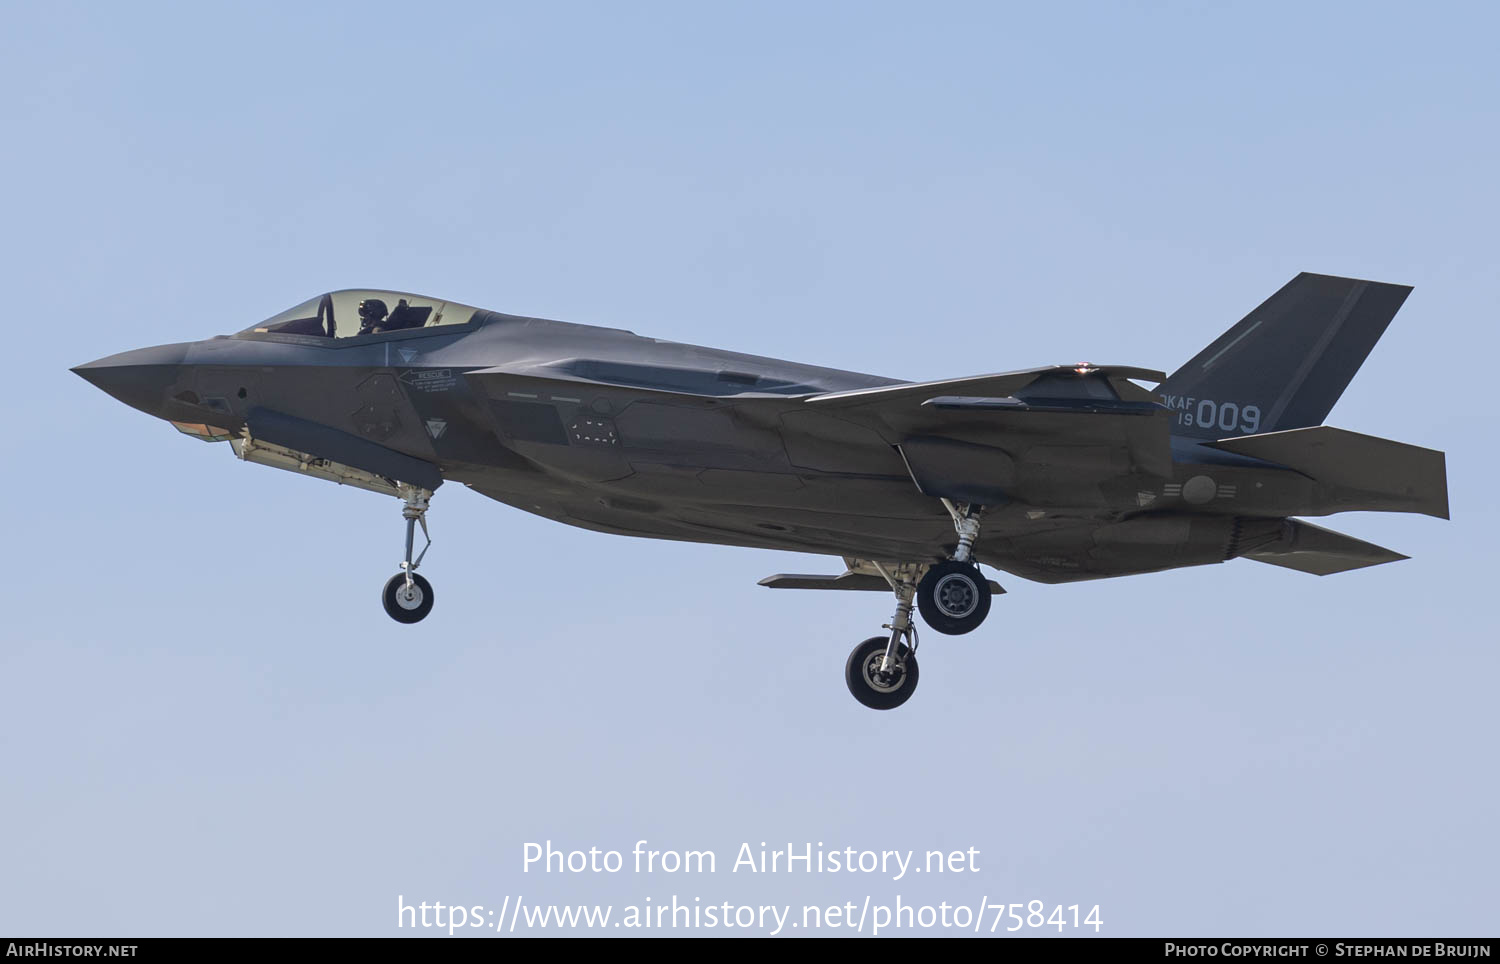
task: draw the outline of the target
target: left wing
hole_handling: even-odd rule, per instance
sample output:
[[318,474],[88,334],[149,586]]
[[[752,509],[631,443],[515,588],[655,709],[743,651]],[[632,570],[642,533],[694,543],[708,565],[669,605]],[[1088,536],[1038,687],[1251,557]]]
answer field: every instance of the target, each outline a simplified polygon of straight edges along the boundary
[[[763,578],[757,584],[768,588],[892,592],[892,587],[883,577],[852,569],[836,576],[807,574],[777,574]],[[987,580],[993,595],[1006,593],[997,581]]]

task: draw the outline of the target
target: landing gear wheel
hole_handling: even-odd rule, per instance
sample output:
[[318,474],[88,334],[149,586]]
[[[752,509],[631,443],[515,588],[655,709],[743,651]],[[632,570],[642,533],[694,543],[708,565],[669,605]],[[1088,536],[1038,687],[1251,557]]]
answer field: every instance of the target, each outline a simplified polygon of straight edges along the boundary
[[948,635],[962,635],[975,629],[985,620],[991,604],[991,591],[989,584],[977,567],[969,563],[950,560],[931,567],[918,585],[916,593],[918,608],[925,622],[936,631]]
[[413,573],[411,587],[407,585],[407,574],[403,572],[395,575],[385,584],[382,599],[385,610],[396,621],[408,624],[419,622],[429,614],[433,606],[434,597],[431,585],[423,576]]
[[851,693],[862,705],[881,710],[893,709],[903,704],[915,690],[919,675],[916,657],[905,643],[899,646],[896,665],[887,673],[880,670],[889,640],[884,637],[871,637],[860,644],[853,650],[846,663],[846,682]]

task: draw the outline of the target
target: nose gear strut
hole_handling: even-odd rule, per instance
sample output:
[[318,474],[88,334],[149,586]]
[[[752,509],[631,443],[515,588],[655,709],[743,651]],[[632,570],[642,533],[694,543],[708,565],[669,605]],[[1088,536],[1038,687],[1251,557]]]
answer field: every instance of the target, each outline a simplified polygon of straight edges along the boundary
[[[433,491],[398,481],[398,494],[404,503],[402,514],[406,522],[405,553],[404,561],[400,564],[401,572],[392,577],[385,585],[382,597],[385,610],[396,622],[415,623],[425,618],[432,609],[434,596],[430,583],[416,571],[432,543],[425,518]],[[416,526],[420,524],[426,542],[420,553],[413,558]]]

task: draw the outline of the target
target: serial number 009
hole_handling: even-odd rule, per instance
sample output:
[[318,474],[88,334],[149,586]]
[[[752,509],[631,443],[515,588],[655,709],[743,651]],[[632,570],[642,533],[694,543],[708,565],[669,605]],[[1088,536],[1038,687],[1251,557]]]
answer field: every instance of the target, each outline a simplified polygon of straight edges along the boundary
[[[1006,931],[1017,931],[1025,927],[1036,928],[1055,926],[1060,933],[1066,928],[1092,927],[1097,934],[1102,926],[1099,905],[1095,905],[1081,918],[1081,905],[1056,905],[1049,916],[1046,912],[1046,906],[1041,900],[1034,900],[1027,903],[989,904],[987,909],[995,914],[990,932],[997,932],[1002,921],[1007,921]],[[1014,921],[1014,926],[1009,925],[1008,921]]]
[[1181,425],[1244,434],[1254,434],[1259,430],[1262,416],[1259,406],[1249,404],[1243,405],[1231,401],[1221,402],[1209,399],[1197,399],[1168,396],[1168,407],[1176,410],[1175,420]]

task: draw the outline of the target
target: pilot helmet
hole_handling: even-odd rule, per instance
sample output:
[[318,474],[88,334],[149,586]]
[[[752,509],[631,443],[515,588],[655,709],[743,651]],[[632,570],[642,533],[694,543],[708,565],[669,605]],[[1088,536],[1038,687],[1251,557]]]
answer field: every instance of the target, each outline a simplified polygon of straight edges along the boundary
[[361,319],[366,322],[371,323],[376,322],[384,318],[388,312],[387,306],[382,300],[375,298],[363,299],[359,304],[358,312]]

